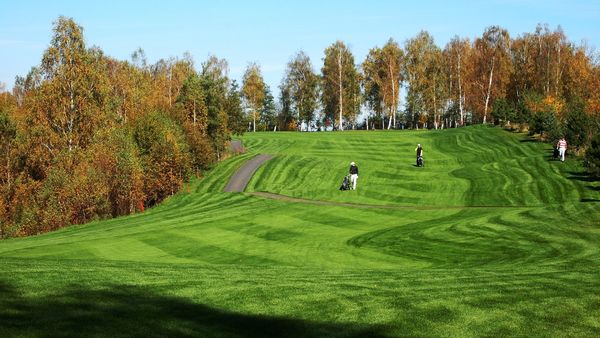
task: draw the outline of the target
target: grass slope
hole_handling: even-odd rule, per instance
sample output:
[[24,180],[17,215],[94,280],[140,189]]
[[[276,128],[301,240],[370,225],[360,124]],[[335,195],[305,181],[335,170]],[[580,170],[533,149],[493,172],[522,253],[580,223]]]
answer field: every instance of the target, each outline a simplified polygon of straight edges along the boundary
[[[600,336],[600,183],[586,176],[577,161],[550,162],[546,146],[498,129],[477,127],[433,132],[256,133],[243,136],[248,153],[226,161],[170,199],[143,214],[72,227],[46,235],[0,242],[0,336],[92,335],[133,336],[391,336]],[[275,155],[255,174],[246,191],[265,191],[304,199],[377,205],[392,205],[398,208],[358,208],[279,201],[245,194],[221,192],[232,172],[259,152]],[[337,190],[351,160],[361,168],[357,191],[341,192]],[[413,166],[415,143],[424,144],[426,168]]]

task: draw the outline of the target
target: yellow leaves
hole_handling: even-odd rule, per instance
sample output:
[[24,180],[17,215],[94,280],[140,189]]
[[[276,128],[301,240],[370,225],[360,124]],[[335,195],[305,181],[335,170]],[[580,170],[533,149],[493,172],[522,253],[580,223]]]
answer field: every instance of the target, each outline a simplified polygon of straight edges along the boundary
[[560,117],[564,111],[565,105],[565,101],[561,98],[557,98],[551,95],[545,97],[535,96],[527,96],[525,99],[525,105],[532,113],[551,112],[558,113]]
[[587,114],[592,116],[596,116],[600,115],[600,97],[597,96],[597,93],[596,97],[592,97],[587,100],[586,105],[586,112]]
[[548,95],[543,99],[542,103],[545,110],[554,112],[559,113],[559,114],[563,112],[563,108],[565,107],[565,103],[563,99],[552,97],[554,96]]

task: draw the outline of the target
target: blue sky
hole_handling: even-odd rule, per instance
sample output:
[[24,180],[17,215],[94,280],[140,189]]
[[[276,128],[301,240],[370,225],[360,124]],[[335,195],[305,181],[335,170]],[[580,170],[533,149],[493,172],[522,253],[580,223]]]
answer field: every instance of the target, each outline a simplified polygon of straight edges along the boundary
[[190,52],[198,65],[211,54],[228,60],[231,77],[239,81],[248,62],[255,61],[260,64],[267,83],[276,95],[287,62],[298,50],[303,50],[310,56],[316,71],[320,71],[324,49],[337,40],[343,40],[351,49],[358,64],[362,61],[370,48],[383,45],[390,37],[401,43],[423,30],[429,31],[440,48],[454,35],[473,38],[481,35],[486,26],[499,25],[507,29],[514,36],[533,31],[537,23],[548,23],[551,28],[561,25],[570,40],[577,43],[586,40],[589,46],[600,48],[600,1],[517,0],[455,1],[340,1],[336,0],[272,1],[183,1],[177,0],[149,1],[54,1],[0,0],[0,80],[11,89],[16,75],[26,75],[30,68],[39,64],[43,53],[50,41],[52,24],[59,15],[69,16],[82,26],[88,46],[97,45],[108,55],[122,60],[129,59],[132,52],[139,47],[143,48],[150,62]]

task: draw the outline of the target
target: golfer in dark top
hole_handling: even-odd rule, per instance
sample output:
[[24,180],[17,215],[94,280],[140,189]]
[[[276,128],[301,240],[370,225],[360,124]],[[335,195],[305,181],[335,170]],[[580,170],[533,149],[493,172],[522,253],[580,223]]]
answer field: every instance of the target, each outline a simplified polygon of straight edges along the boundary
[[416,149],[415,150],[416,152],[417,166],[419,166],[419,157],[422,157],[423,155],[423,149],[421,145],[422,144],[418,144]]
[[351,162],[351,165],[349,171],[350,177],[351,175],[352,190],[356,190],[356,187],[358,175],[359,171],[357,166],[356,166],[355,162]]

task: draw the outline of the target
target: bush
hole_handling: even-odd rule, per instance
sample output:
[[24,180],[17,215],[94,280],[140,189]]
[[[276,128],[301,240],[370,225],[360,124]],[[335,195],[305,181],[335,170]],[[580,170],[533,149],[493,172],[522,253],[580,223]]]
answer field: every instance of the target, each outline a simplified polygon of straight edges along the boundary
[[113,216],[126,215],[142,209],[144,198],[143,188],[144,184],[143,179],[143,169],[138,150],[130,133],[125,129],[115,129],[97,135],[94,145],[90,148],[90,156],[93,167],[104,173],[111,206],[111,212]]
[[498,125],[505,126],[505,125],[510,126],[510,122],[515,120],[515,110],[509,102],[505,99],[499,99],[494,102],[492,109],[491,114],[494,119],[494,123]]
[[144,170],[144,193],[146,197],[146,206],[152,206],[178,191],[183,183],[192,173],[192,159],[181,127],[174,121],[162,113],[156,112],[142,116],[136,120],[133,129],[133,138],[139,149],[141,162]]
[[585,157],[585,164],[590,172],[592,174],[597,177],[600,177],[600,133],[598,133],[593,138],[590,146],[586,152]]
[[207,136],[202,134],[198,128],[194,127],[193,124],[188,122],[184,124],[185,135],[192,159],[193,166],[195,170],[206,169],[216,161],[216,155],[209,139]]
[[590,131],[592,126],[592,122],[588,115],[580,108],[574,108],[568,112],[566,118],[565,131],[566,137],[571,147],[580,148],[583,146],[585,146],[589,139],[590,135]]
[[560,122],[557,117],[556,113],[552,112],[541,112],[533,114],[532,119],[530,122],[530,127],[529,134],[539,133],[542,139],[548,141],[553,141],[558,139],[563,136],[563,128]]

